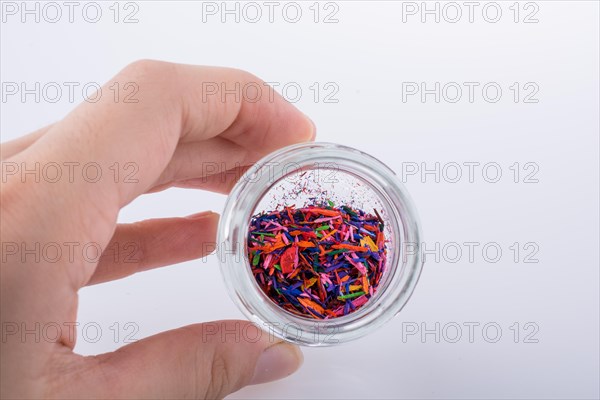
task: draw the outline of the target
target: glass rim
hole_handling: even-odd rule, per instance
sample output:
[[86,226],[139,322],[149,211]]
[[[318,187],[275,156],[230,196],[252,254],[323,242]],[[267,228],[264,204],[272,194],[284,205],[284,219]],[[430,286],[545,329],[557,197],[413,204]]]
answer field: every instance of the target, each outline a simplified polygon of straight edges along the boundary
[[[407,255],[404,243],[420,244],[421,236],[420,226],[415,208],[409,194],[393,171],[379,160],[354,148],[332,143],[309,142],[289,146],[272,153],[260,160],[241,177],[231,191],[224,208],[218,230],[217,251],[223,278],[233,301],[248,319],[277,337],[298,344],[313,346],[338,344],[361,337],[387,322],[402,309],[409,299],[419,278],[423,263],[419,251]],[[252,273],[247,254],[247,236],[250,221],[260,200],[276,184],[299,169],[289,170],[290,166],[305,169],[314,169],[319,167],[319,163],[336,165],[339,170],[359,178],[375,192],[390,213],[394,238],[400,241],[400,248],[388,249],[388,257],[382,283],[372,298],[362,307],[347,315],[328,319],[314,319],[293,314],[283,309],[268,298],[258,285]],[[325,341],[327,335],[331,336],[330,341]],[[391,251],[393,259],[389,257]]]

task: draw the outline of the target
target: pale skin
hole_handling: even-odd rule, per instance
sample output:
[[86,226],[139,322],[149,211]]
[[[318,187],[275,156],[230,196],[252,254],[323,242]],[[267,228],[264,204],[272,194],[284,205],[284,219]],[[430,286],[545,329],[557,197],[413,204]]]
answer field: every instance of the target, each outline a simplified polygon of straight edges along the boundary
[[[47,243],[94,243],[107,250],[113,243],[136,242],[135,262],[123,262],[123,258],[105,257],[93,261],[74,251],[74,259],[65,256],[56,261],[5,253],[2,260],[0,305],[2,323],[29,327],[53,323],[63,326],[77,320],[78,290],[85,286],[122,278],[141,271],[202,257],[210,247],[192,244],[215,242],[219,215],[212,212],[203,212],[187,217],[153,219],[131,224],[117,224],[119,210],[140,195],[174,186],[228,193],[239,174],[226,172],[242,171],[263,156],[281,147],[315,139],[315,126],[307,117],[275,93],[265,93],[257,99],[235,101],[235,96],[202,96],[203,82],[224,83],[229,89],[240,83],[256,82],[264,88],[263,82],[249,73],[232,69],[180,65],[153,61],[138,61],[126,67],[103,87],[134,81],[138,86],[137,103],[115,102],[113,96],[104,95],[97,103],[82,103],[62,120],[19,139],[1,145],[1,158],[12,165],[55,164],[97,162],[105,173],[114,164],[134,163],[139,167],[134,178],[138,181],[108,178],[93,182],[82,179],[62,179],[53,183],[44,180],[23,179],[20,174],[7,175],[1,190],[1,239],[3,243],[23,243],[30,248]],[[54,341],[4,332],[1,344],[1,398],[221,398],[247,385],[280,379],[294,372],[303,360],[298,348],[263,334],[258,341],[224,340],[213,329],[237,329],[244,321],[219,321],[211,324],[211,335],[201,335],[206,324],[196,324],[161,333],[122,347],[115,352],[85,357],[73,353],[74,339],[67,328]],[[205,177],[203,161],[224,169]]]

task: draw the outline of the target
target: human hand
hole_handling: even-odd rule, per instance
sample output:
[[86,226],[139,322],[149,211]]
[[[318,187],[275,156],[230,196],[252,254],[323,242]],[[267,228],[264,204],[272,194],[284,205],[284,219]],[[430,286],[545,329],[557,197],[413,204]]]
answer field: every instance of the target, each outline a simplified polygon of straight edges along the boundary
[[[1,398],[220,398],[247,385],[279,379],[294,372],[302,362],[301,351],[291,344],[271,341],[266,334],[257,341],[223,341],[218,333],[202,341],[204,324],[195,324],[156,335],[125,346],[111,353],[85,357],[74,354],[75,338],[64,328],[55,341],[28,339],[4,329],[10,325],[31,329],[38,324],[55,323],[62,327],[76,320],[78,290],[84,286],[121,278],[140,271],[202,257],[207,247],[201,244],[215,242],[218,214],[207,212],[183,218],[154,219],[131,224],[116,224],[119,209],[142,194],[175,186],[228,193],[239,173],[263,156],[277,148],[315,138],[315,128],[311,121],[276,93],[250,101],[230,95],[205,96],[202,83],[211,82],[229,88],[254,82],[266,88],[258,78],[239,70],[179,65],[153,61],[140,61],[128,66],[102,88],[106,91],[113,83],[136,82],[138,103],[116,103],[106,94],[97,103],[83,103],[62,120],[22,138],[2,145],[3,178],[1,194],[2,259],[0,300],[2,323],[1,364]],[[131,163],[140,167],[133,180],[116,179],[106,174],[96,182],[83,179],[38,180],[12,172],[9,166],[31,169],[33,164],[84,165],[91,162],[98,163],[100,171],[109,171],[111,166]],[[135,263],[129,263],[108,256],[93,261],[78,252],[54,262],[38,260],[22,251],[49,243],[95,243],[102,249],[111,248],[111,243],[136,242]],[[231,329],[236,324],[250,324],[242,321],[221,321],[210,328]],[[207,177],[203,162],[220,166],[220,170]]]

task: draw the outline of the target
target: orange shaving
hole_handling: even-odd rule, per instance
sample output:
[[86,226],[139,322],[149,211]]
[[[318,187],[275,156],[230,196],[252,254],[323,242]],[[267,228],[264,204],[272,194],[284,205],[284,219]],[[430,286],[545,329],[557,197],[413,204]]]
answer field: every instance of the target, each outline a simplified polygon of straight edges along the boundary
[[335,249],[345,249],[353,251],[361,252],[365,252],[369,250],[368,249],[367,247],[357,246],[345,244],[340,244],[338,245],[333,245],[332,248]]
[[315,247],[317,246],[313,243],[309,241],[298,241],[297,244],[298,247],[306,248]]
[[324,314],[324,310],[320,305],[309,299],[304,297],[298,297],[298,301],[304,306],[308,308],[311,308],[321,314]]

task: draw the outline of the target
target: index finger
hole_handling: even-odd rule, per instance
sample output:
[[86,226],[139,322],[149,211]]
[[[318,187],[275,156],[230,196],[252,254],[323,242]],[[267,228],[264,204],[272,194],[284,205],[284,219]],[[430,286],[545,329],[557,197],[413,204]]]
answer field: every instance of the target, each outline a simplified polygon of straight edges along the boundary
[[[96,103],[85,102],[54,126],[42,137],[14,158],[44,160],[60,163],[98,163],[104,172],[114,165],[135,164],[138,168],[134,181],[126,182],[122,179],[102,179],[93,183],[83,180],[53,184],[45,183],[44,189],[34,191],[43,194],[45,204],[49,207],[58,198],[61,208],[81,210],[82,203],[96,212],[102,221],[114,222],[120,208],[152,187],[170,161],[178,145],[217,137],[240,148],[263,154],[290,144],[310,140],[314,134],[314,126],[308,118],[274,91],[250,99],[233,91],[237,88],[268,87],[263,81],[246,72],[234,69],[194,66],[151,61],[139,61],[128,66],[102,88],[102,95]],[[127,85],[130,92],[136,90],[131,102],[115,101],[113,94],[114,86],[121,89]],[[215,86],[220,90],[217,96],[214,92]]]

